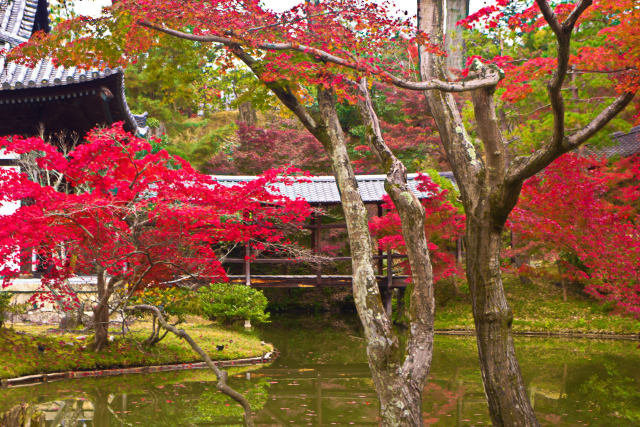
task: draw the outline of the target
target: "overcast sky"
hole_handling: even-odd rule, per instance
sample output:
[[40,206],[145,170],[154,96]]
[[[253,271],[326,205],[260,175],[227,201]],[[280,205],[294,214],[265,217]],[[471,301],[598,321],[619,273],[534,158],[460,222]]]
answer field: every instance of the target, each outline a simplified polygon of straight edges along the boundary
[[[111,0],[76,0],[76,10],[79,14],[95,16],[99,14],[102,7],[111,3]],[[285,10],[296,4],[300,3],[304,0],[263,0],[263,3],[273,10],[280,11]],[[395,0],[394,2],[399,10],[405,10],[412,14],[416,14],[416,0]],[[471,0],[470,5],[471,12],[473,12],[487,4],[495,2],[492,0]]]

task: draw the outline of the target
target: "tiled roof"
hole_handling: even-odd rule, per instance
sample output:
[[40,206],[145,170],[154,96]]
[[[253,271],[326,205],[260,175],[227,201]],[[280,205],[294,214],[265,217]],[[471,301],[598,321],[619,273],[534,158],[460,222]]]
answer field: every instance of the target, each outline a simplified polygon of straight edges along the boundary
[[[82,70],[75,67],[56,67],[50,58],[42,59],[32,68],[12,62],[7,62],[4,56],[0,54],[0,91],[57,86],[83,82],[103,78],[122,71],[118,69],[92,70]],[[39,3],[44,2],[40,6],[46,8],[46,0],[0,0],[0,51],[7,51],[21,43],[28,41],[33,31]]]
[[[124,74],[121,68],[99,70],[95,69],[86,70],[75,67],[56,67],[50,57],[40,60],[33,68],[7,61],[5,56],[0,54],[0,103],[8,104],[50,101],[87,94],[87,88],[82,86],[72,87],[72,85],[108,78],[112,76],[120,81],[117,86],[120,93],[112,94],[117,98],[129,126],[136,130],[137,121],[130,111],[126,102],[124,92]],[[43,29],[48,30],[47,5],[46,0],[0,0],[0,51],[7,51],[19,44],[27,41],[35,29]],[[66,86],[70,90],[61,94],[53,94],[49,92],[33,91],[21,91],[25,89],[35,89],[56,87]],[[36,16],[40,7],[40,13],[36,22]]]
[[[299,197],[311,204],[336,204],[341,202],[339,192],[333,176],[317,176],[304,179],[310,182],[295,182],[290,185],[279,184],[275,185],[281,194],[289,198],[294,199]],[[384,189],[385,175],[357,175],[356,178],[360,194],[364,203],[373,203],[381,201],[386,192]],[[214,175],[213,178],[219,183],[226,186],[231,186],[250,181],[256,178],[255,176],[234,176]],[[411,190],[420,198],[426,198],[430,197],[430,193],[417,190],[418,183],[416,180],[417,174],[408,174],[408,183]],[[453,176],[451,172],[444,172],[440,175],[453,181]]]
[[148,112],[145,112],[141,114],[133,114],[133,118],[134,118],[137,125],[139,135],[146,136],[147,133],[149,129],[147,125]]
[[14,46],[27,41],[31,36],[33,29],[38,6],[38,0],[0,0],[0,46],[4,42],[10,43]]
[[628,133],[616,132],[611,135],[612,139],[617,143],[611,146],[595,149],[588,147],[585,148],[585,153],[589,155],[602,156],[609,158],[616,156],[625,157],[638,153],[640,153],[640,126],[635,126]]
[[636,153],[640,153],[640,126],[636,126],[627,133],[617,132],[611,136],[619,143],[616,145],[611,147],[607,147],[601,150],[607,157],[611,157],[617,155],[624,157],[629,156]]
[[[123,72],[119,69],[91,70],[82,70],[76,67],[67,68],[54,66],[53,61],[49,58],[43,59],[38,62],[34,68],[29,67],[6,61],[4,56],[0,55],[0,90],[14,90],[58,86],[84,82],[104,78],[114,74]],[[7,44],[4,48],[8,48]]]

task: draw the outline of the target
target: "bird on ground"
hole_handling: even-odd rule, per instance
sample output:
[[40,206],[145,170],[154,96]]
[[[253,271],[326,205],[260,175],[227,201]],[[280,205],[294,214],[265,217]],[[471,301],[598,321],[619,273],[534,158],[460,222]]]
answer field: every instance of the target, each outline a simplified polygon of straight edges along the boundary
[[225,350],[224,349],[225,346],[223,345],[216,345],[216,349],[219,351]]

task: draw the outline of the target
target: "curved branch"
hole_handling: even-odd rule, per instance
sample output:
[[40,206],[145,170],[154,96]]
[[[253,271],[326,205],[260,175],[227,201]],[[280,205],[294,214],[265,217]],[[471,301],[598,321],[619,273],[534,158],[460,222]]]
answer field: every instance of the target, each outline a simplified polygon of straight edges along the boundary
[[540,150],[531,155],[517,157],[510,166],[506,178],[506,183],[511,184],[520,183],[526,179],[536,174],[561,155],[576,148],[587,141],[593,135],[600,130],[629,104],[636,93],[624,93],[618,97],[615,101],[602,111],[589,123],[573,134],[567,137],[558,145],[552,145],[548,144]]
[[551,28],[556,36],[558,45],[557,54],[557,67],[549,83],[547,89],[552,107],[554,123],[553,135],[550,144],[558,147],[562,144],[565,137],[565,110],[564,101],[561,90],[569,68],[571,34],[577,20],[582,14],[591,4],[593,0],[580,0],[564,22],[561,25],[547,0],[536,0],[544,18]]
[[[305,45],[290,43],[258,43],[254,46],[263,50],[276,51],[292,50],[312,55],[320,60],[332,63],[343,67],[362,72],[377,74],[397,86],[406,89],[421,91],[428,90],[439,90],[445,92],[464,92],[486,87],[492,87],[498,84],[502,77],[501,73],[496,71],[483,74],[464,81],[456,82],[434,79],[416,82],[400,78],[384,70],[374,71],[368,67],[345,59],[320,49]],[[139,25],[179,38],[206,43],[219,43],[232,48],[250,44],[240,39],[213,35],[197,35],[157,25],[147,21],[139,21]]]
[[245,415],[245,424],[248,426],[253,426],[252,411],[250,404],[244,396],[227,385],[228,372],[218,368],[205,351],[182,329],[178,329],[174,326],[168,323],[157,306],[143,304],[132,306],[127,308],[127,310],[138,310],[147,311],[153,313],[162,327],[179,337],[185,339],[196,353],[204,360],[207,365],[214,373],[218,379],[217,388],[222,392],[236,401],[243,407]]

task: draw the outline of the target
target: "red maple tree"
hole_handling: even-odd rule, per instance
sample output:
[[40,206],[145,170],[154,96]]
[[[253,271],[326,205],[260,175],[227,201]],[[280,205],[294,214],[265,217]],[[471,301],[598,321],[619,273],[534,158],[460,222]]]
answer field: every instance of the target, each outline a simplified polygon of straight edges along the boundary
[[37,160],[39,168],[56,170],[69,185],[71,192],[61,192],[31,181],[26,174],[11,169],[3,170],[0,176],[0,202],[23,200],[22,205],[12,214],[0,217],[0,256],[5,262],[0,274],[5,288],[18,276],[22,262],[31,263],[31,257],[23,254],[36,250],[47,258],[48,262],[42,281],[42,292],[34,294],[35,301],[59,301],[69,306],[78,299],[66,280],[78,272],[97,276],[98,300],[93,308],[97,350],[106,343],[109,314],[137,290],[148,284],[176,280],[207,283],[227,280],[220,259],[236,245],[250,243],[258,250],[269,245],[287,243],[283,226],[299,226],[310,212],[307,202],[284,198],[270,184],[277,181],[288,182],[287,171],[270,170],[251,182],[232,187],[224,187],[211,178],[196,171],[186,162],[163,151],[154,152],[149,142],[124,131],[120,122],[109,129],[96,129],[89,134],[86,143],[79,145],[65,156],[39,138],[8,137],[0,139],[0,145],[19,155],[36,151],[42,155]]
[[565,278],[583,283],[587,293],[601,300],[613,302],[625,311],[636,315],[640,313],[640,214],[636,204],[640,197],[640,160],[639,156],[620,160],[608,166],[605,159],[601,160],[573,155],[566,155],[559,159],[541,173],[525,182],[521,199],[510,217],[510,228],[522,236],[523,250],[543,256],[548,261],[560,263]]

